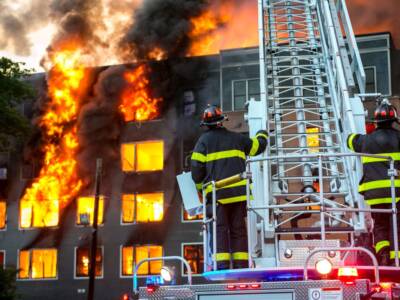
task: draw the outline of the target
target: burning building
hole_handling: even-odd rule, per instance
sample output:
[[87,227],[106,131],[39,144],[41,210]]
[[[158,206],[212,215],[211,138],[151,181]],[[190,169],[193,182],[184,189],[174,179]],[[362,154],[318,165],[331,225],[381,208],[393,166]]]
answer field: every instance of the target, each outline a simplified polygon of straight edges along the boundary
[[[32,79],[41,91],[39,99],[25,105],[23,110],[32,120],[36,129],[21,154],[11,156],[7,154],[0,157],[0,181],[2,188],[0,195],[0,264],[18,268],[18,289],[24,299],[86,299],[89,268],[89,250],[91,229],[94,219],[94,179],[96,158],[102,158],[104,164],[99,205],[99,238],[96,256],[96,299],[117,299],[132,288],[131,278],[134,264],[146,257],[178,255],[188,259],[195,274],[201,273],[203,258],[199,217],[189,217],[183,210],[175,176],[188,168],[188,160],[196,140],[200,134],[199,115],[208,103],[220,104],[231,117],[226,127],[246,134],[247,128],[243,118],[246,100],[259,98],[259,56],[257,47],[222,51],[214,55],[198,56],[207,53],[215,42],[213,33],[223,28],[232,13],[219,14],[214,11],[230,12],[232,8],[229,1],[220,1],[218,9],[211,9],[208,1],[160,0],[145,3],[135,14],[135,22],[115,40],[106,32],[107,24],[98,24],[95,1],[72,5],[55,1],[52,6],[52,14],[60,29],[42,62],[48,71],[46,75],[35,75]],[[367,91],[390,95],[398,93],[395,83],[399,80],[392,67],[400,56],[392,49],[388,33],[379,35],[358,37],[367,75]],[[99,67],[98,57],[110,53],[132,63]],[[159,274],[161,262],[150,262],[139,268],[139,275]],[[184,267],[176,263],[180,281],[186,278]],[[109,44],[105,43],[102,34],[111,40]]]

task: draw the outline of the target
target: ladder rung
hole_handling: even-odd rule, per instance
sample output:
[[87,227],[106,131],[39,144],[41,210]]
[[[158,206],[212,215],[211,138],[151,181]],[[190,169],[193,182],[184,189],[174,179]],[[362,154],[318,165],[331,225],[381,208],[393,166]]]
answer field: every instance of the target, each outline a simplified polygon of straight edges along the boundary
[[[310,233],[318,233],[322,230],[318,227],[299,227],[297,228],[276,228],[275,232],[279,234],[292,233],[305,233],[303,234]],[[325,232],[331,233],[340,232],[353,232],[355,228],[351,227],[340,227],[338,226],[334,227],[326,226],[325,228]]]

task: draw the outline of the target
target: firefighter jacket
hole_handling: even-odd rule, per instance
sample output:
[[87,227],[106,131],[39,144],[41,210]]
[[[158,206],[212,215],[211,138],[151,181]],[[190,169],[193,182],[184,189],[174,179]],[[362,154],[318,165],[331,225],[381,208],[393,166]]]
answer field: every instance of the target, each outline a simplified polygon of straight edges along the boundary
[[[198,190],[202,190],[202,184],[212,181],[217,181],[244,172],[246,168],[246,155],[254,156],[260,154],[265,150],[267,143],[267,132],[262,130],[258,132],[255,137],[251,139],[239,133],[232,132],[223,127],[211,128],[200,137],[194,149],[191,159],[191,167],[192,177]],[[219,189],[217,189],[217,198],[220,203],[225,204],[246,201],[246,179],[239,182]],[[207,199],[211,199],[212,186],[211,185],[206,188]]]
[[[388,160],[378,158],[366,157],[362,157],[363,171],[363,176],[359,185],[359,191],[369,205],[375,205],[391,203],[392,202],[391,193],[391,180],[388,171],[390,165]],[[355,152],[361,153],[378,154],[392,157],[395,161],[395,167],[397,170],[400,166],[400,132],[392,128],[378,128],[370,134],[365,135],[359,134],[350,134],[347,139],[347,144],[349,149]],[[395,179],[396,195],[400,196],[400,179]],[[396,202],[398,202],[400,197],[396,197]]]

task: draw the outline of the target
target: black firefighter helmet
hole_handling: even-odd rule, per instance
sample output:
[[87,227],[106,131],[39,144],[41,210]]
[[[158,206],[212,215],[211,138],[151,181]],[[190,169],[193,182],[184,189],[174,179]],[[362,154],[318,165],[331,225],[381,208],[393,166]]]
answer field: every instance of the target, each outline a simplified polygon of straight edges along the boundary
[[212,105],[208,104],[208,106],[204,111],[202,116],[202,120],[200,124],[202,126],[215,126],[220,124],[226,120],[227,120],[227,116],[222,112],[221,108],[216,105]]
[[397,116],[397,112],[396,108],[392,105],[390,103],[387,99],[383,99],[382,101],[375,110],[374,115],[375,122],[379,124],[380,123],[393,122],[398,120]]

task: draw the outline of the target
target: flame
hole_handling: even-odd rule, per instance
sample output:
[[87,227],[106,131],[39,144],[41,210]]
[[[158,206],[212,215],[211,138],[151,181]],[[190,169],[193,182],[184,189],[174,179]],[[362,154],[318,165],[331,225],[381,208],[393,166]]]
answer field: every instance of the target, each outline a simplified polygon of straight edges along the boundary
[[192,28],[189,35],[192,41],[191,47],[189,53],[190,56],[199,55],[206,55],[218,53],[222,50],[226,49],[248,47],[258,45],[257,16],[257,5],[252,2],[244,2],[239,5],[234,1],[224,1],[216,4],[212,4],[210,8],[202,13],[201,15],[191,19]]
[[[72,43],[65,45],[58,51],[49,56],[52,67],[49,73],[48,84],[48,92],[50,100],[44,113],[39,120],[39,126],[42,130],[44,147],[43,145],[44,157],[43,164],[38,177],[26,191],[21,200],[21,208],[25,213],[21,215],[21,227],[35,227],[54,226],[58,224],[59,213],[79,192],[82,186],[82,182],[77,175],[77,162],[75,158],[78,147],[77,128],[74,123],[78,115],[80,100],[85,89],[85,79],[88,75],[86,70],[80,65],[80,54],[79,45]],[[50,207],[49,211],[45,210]]]
[[150,89],[148,76],[150,71],[146,65],[142,64],[137,67],[136,69],[125,72],[124,77],[128,84],[128,87],[122,92],[122,102],[119,107],[120,110],[124,117],[124,121],[143,121],[155,119],[160,116],[160,104],[162,100],[161,98],[153,98],[150,94]]

